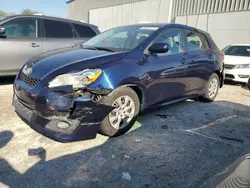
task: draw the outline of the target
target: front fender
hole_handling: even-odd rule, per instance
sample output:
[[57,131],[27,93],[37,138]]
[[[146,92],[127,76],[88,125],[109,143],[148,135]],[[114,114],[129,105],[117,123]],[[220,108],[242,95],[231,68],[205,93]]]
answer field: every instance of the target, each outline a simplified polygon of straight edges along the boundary
[[107,94],[118,88],[123,87],[130,87],[135,90],[135,91],[139,96],[141,100],[142,105],[142,109],[144,108],[144,104],[147,104],[147,89],[146,85],[150,80],[150,78],[143,68],[141,64],[136,63],[136,59],[132,59],[130,58],[129,60],[125,59],[113,62],[111,64],[107,64],[106,67],[101,67],[103,72],[102,73],[100,77],[92,84],[88,86],[88,89],[91,89],[96,90],[100,93],[95,93],[98,94],[103,95],[103,94],[99,92],[100,91],[107,91],[106,95]]

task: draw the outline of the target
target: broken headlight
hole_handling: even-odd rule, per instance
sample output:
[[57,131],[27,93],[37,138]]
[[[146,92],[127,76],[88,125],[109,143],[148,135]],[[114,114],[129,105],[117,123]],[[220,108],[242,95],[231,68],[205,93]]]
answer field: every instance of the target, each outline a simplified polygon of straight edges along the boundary
[[101,75],[102,71],[101,69],[87,69],[79,72],[63,74],[56,77],[50,82],[49,83],[48,87],[51,88],[60,86],[71,85],[74,87],[72,88],[81,88],[86,86],[92,83]]

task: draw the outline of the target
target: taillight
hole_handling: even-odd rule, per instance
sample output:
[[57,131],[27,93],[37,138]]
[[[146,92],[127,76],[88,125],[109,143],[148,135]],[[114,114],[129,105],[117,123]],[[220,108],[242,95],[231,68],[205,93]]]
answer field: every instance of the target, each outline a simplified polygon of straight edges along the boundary
[[225,58],[225,56],[224,52],[221,52],[222,60],[223,62]]

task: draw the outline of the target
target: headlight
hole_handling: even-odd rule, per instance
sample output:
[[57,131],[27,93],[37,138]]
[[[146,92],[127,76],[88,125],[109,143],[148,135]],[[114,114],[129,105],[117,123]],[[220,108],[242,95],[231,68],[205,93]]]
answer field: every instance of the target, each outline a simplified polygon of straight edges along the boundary
[[87,69],[80,72],[75,73],[71,73],[60,75],[56,77],[50,82],[48,87],[51,88],[60,86],[71,85],[74,87],[72,88],[79,88],[84,87],[92,83],[101,75],[102,71],[101,69]]
[[235,68],[250,68],[250,64],[242,64],[240,65],[236,65]]

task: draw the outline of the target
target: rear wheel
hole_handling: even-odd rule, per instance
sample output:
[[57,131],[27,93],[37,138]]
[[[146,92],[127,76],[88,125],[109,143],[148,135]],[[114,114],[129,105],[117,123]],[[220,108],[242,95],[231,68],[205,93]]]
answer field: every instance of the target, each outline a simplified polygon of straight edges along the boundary
[[250,77],[247,84],[247,87],[250,91]]
[[200,100],[206,102],[210,102],[214,101],[214,100],[216,97],[217,96],[220,85],[220,81],[218,75],[215,73],[214,72],[207,83],[206,87],[205,88],[205,92],[201,97],[200,95]]
[[139,99],[137,95],[134,90],[128,87],[123,87],[125,88],[120,88],[111,93],[107,98],[106,98],[104,103],[107,105],[113,106],[116,108],[108,114],[103,121],[101,126],[100,129],[100,133],[110,137],[117,136],[121,135],[125,133],[132,127],[135,122],[140,109],[140,104]]

